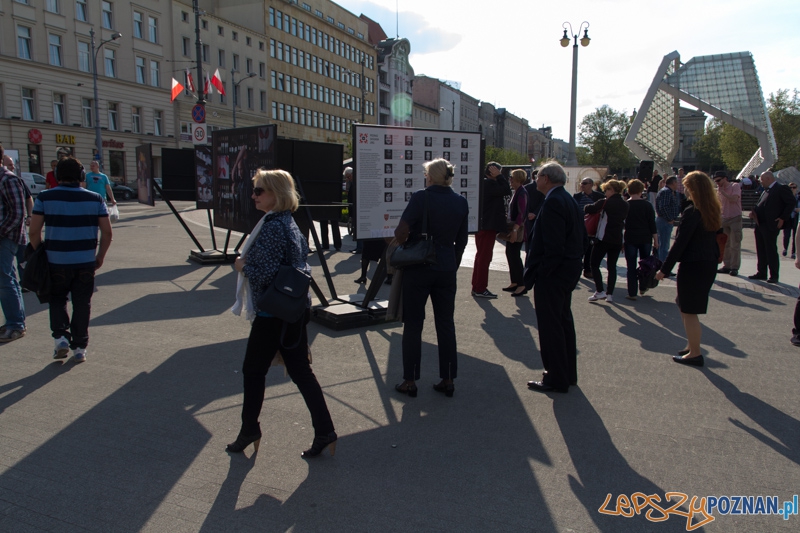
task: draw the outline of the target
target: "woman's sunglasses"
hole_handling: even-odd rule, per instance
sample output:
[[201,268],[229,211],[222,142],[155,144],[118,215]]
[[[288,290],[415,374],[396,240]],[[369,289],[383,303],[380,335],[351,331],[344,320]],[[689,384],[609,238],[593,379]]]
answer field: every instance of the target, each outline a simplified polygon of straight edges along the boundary
[[265,189],[258,187],[254,187],[253,190],[253,194],[257,197],[258,197],[263,193],[265,192]]

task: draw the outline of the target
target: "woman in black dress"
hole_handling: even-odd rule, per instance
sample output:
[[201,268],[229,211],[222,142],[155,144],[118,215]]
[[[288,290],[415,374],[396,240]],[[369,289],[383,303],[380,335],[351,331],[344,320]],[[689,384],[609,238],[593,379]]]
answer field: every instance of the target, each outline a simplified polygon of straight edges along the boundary
[[703,366],[704,360],[700,350],[701,326],[698,315],[707,313],[709,294],[715,279],[720,249],[716,240],[716,235],[721,226],[721,205],[711,179],[704,173],[695,170],[684,177],[683,184],[689,199],[684,204],[675,240],[660,271],[655,276],[659,281],[669,274],[676,263],[680,262],[677,277],[677,300],[687,337],[687,346],[672,358],[677,363],[696,366]]

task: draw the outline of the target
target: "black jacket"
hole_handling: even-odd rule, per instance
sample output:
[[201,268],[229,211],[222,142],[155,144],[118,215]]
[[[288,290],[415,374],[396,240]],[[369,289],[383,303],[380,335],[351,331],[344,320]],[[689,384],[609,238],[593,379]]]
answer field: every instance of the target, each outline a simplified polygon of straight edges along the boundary
[[625,219],[629,210],[629,204],[622,198],[621,194],[615,194],[607,199],[599,200],[593,204],[586,205],[584,208],[585,213],[591,214],[604,211],[608,219],[604,235],[601,241],[608,244],[619,245],[623,245],[623,232]]
[[624,243],[635,245],[647,244],[652,242],[652,236],[657,233],[655,218],[655,211],[652,205],[647,199],[628,200],[629,210],[625,222]]
[[796,204],[794,197],[789,187],[775,182],[768,190],[767,197],[761,206],[757,205],[754,209],[758,222],[759,228],[776,234],[779,232],[776,219],[780,218],[784,220],[784,228],[790,223],[791,214]]
[[500,232],[506,232],[506,222],[505,197],[511,195],[511,189],[507,178],[499,174],[495,180],[487,178],[482,178],[482,197],[483,203],[480,222],[479,229]]
[[[539,191],[537,185],[536,181],[532,181],[525,185],[524,188],[528,194],[528,202],[527,206],[528,214],[533,214],[538,216],[539,211],[545,198],[544,194]],[[533,226],[535,222],[535,218],[534,220],[526,220],[525,227],[525,232],[529,239],[532,234]]]
[[661,269],[665,274],[670,273],[677,262],[710,261],[717,263],[719,254],[719,247],[716,240],[716,231],[709,231],[704,228],[700,213],[689,200],[682,213],[677,231],[676,238]]

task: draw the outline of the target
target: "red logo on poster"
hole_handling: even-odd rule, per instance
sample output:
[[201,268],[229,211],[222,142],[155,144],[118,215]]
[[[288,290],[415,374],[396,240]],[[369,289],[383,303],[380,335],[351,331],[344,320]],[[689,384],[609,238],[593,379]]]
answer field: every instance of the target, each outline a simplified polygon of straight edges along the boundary
[[360,133],[362,134],[359,134],[359,143],[364,144],[368,142],[368,135],[364,133]]
[[30,142],[34,144],[38,144],[41,143],[42,139],[42,133],[37,129],[31,129],[28,133],[28,137]]
[[389,217],[389,214],[387,213],[388,214],[384,214],[384,220],[387,221],[388,221]]

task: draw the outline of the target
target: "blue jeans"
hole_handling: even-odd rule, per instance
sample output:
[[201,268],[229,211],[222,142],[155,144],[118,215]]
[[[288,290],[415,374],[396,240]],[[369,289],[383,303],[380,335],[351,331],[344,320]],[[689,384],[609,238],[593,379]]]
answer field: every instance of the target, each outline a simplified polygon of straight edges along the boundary
[[656,221],[658,240],[658,256],[661,261],[665,261],[670,247],[670,240],[673,229],[673,225],[661,217],[657,217]]
[[18,281],[14,262],[16,257],[18,247],[17,243],[4,237],[0,239],[0,302],[5,318],[5,327],[12,330],[23,330],[25,326],[25,309],[20,286]]
[[625,243],[624,247],[627,266],[627,281],[628,295],[632,297],[636,296],[638,292],[638,280],[637,271],[638,263],[637,259],[643,259],[649,256],[651,252],[652,243],[640,244],[633,244]]

